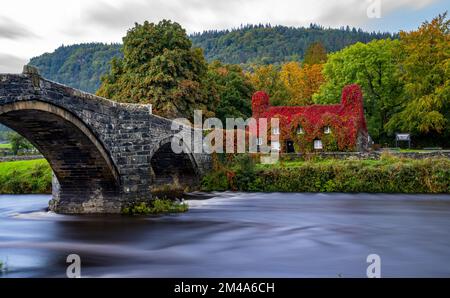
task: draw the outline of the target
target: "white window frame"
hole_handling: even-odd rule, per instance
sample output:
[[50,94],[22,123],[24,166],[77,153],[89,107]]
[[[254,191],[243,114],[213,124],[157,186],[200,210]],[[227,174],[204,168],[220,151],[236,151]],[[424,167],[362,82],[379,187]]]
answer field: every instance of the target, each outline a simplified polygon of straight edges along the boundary
[[281,146],[279,141],[273,141],[272,143],[271,141],[271,146],[272,150],[279,151],[281,150]]
[[257,145],[260,146],[263,144],[263,139],[264,138],[260,137],[258,138],[257,139]]
[[280,135],[280,131],[279,127],[275,127],[273,128],[272,129],[272,134],[275,135]]
[[314,149],[317,150],[322,150],[323,148],[323,144],[321,140],[314,140]]
[[331,127],[329,126],[325,126],[324,129],[324,134],[331,134]]

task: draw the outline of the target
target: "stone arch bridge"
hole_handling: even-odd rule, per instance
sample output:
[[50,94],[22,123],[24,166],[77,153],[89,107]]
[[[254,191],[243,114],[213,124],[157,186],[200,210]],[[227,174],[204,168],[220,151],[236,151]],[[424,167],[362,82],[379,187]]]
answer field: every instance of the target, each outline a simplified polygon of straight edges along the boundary
[[210,157],[205,154],[184,153],[176,154],[171,150],[171,140],[178,131],[171,130],[172,121],[152,114],[150,105],[142,105],[118,103],[59,84],[43,79],[33,67],[25,66],[22,74],[0,74],[0,122],[18,132],[30,141],[43,155],[48,161],[53,171],[53,197],[49,205],[52,210],[62,213],[119,213],[122,208],[132,203],[151,199],[150,188],[155,185],[170,184],[191,185],[198,182],[200,177],[210,167]]

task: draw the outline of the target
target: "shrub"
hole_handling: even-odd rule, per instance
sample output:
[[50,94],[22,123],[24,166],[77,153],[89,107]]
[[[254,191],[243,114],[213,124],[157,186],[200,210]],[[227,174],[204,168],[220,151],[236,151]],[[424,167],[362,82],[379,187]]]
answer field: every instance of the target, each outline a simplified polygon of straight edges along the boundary
[[122,209],[122,214],[127,215],[140,215],[161,214],[180,213],[188,211],[188,205],[185,203],[167,199],[162,199],[156,198],[149,203],[143,202],[137,203],[133,205],[126,207]]
[[385,156],[380,160],[376,161],[356,160],[329,160],[284,162],[276,165],[268,165],[253,167],[252,171],[242,169],[246,167],[236,165],[237,171],[231,182],[223,175],[218,188],[215,184],[218,176],[224,174],[217,172],[207,175],[204,179],[203,189],[211,191],[228,189],[232,190],[274,192],[345,192],[394,193],[450,193],[450,159],[427,159],[421,160],[401,159],[390,156]]

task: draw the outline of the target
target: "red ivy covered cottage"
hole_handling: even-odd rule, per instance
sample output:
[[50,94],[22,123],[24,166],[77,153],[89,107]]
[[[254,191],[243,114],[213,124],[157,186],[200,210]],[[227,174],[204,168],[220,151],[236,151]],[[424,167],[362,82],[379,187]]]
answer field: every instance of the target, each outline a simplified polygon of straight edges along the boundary
[[362,92],[360,87],[356,84],[343,87],[341,103],[330,105],[290,106],[270,106],[269,97],[265,92],[260,91],[255,93],[252,98],[252,103],[253,119],[266,118],[269,124],[271,118],[279,118],[280,128],[269,129],[268,135],[278,135],[280,141],[271,143],[272,148],[280,150],[283,152],[309,152],[317,150],[328,151],[363,151],[367,150],[368,142],[368,133],[364,116]]

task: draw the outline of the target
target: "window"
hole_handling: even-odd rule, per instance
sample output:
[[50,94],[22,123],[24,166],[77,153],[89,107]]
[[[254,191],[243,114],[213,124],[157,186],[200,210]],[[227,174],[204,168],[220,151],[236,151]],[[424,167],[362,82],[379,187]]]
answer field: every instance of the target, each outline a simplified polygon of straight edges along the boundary
[[304,134],[304,131],[302,127],[300,125],[297,129],[297,134]]
[[279,135],[280,133],[279,127],[276,127],[272,129],[272,134],[275,135]]
[[271,142],[271,146],[273,150],[278,151],[280,151],[280,143],[277,141],[273,141],[275,142]]
[[260,146],[263,144],[263,138],[259,137],[257,140],[257,145]]
[[330,134],[331,132],[331,128],[328,126],[327,125],[324,129],[324,133],[326,134]]
[[314,149],[319,150],[323,149],[322,141],[320,140],[314,140]]

